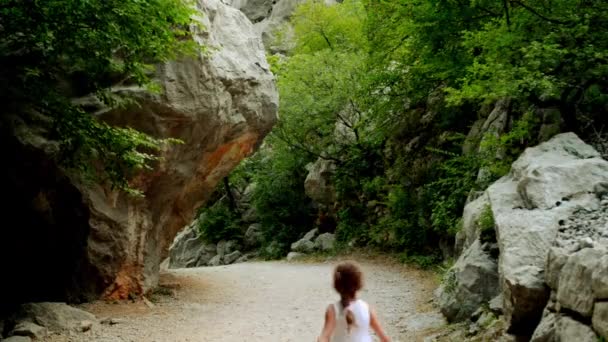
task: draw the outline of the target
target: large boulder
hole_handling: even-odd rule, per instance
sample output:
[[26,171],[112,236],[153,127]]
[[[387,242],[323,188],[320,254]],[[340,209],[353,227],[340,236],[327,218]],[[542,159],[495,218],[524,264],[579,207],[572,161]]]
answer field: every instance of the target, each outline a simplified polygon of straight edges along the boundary
[[295,252],[305,253],[309,253],[313,252],[315,248],[315,244],[313,240],[318,236],[319,230],[315,228],[306,233],[301,239],[291,244],[291,250]]
[[556,238],[560,225],[576,211],[582,209],[592,211],[599,207],[599,200],[593,191],[596,184],[608,181],[608,162],[600,158],[598,153],[572,133],[559,134],[552,139],[536,147],[527,149],[512,166],[511,172],[488,188],[487,192],[496,226],[497,239],[500,250],[499,266],[503,291],[506,317],[512,333],[531,334],[541,318],[542,312],[549,298],[549,288],[545,282],[545,264],[549,250]]
[[455,246],[456,253],[460,253],[474,243],[480,236],[480,227],[479,220],[487,206],[490,206],[489,198],[485,192],[481,196],[473,200],[466,205],[463,212],[463,225],[456,235]]
[[475,240],[471,246],[466,250],[462,254],[452,268],[448,270],[437,293],[438,300],[441,311],[450,322],[457,322],[465,320],[472,314],[483,304],[487,303],[499,294],[499,281],[497,260],[493,256],[495,247],[488,243],[482,245],[479,240]]
[[250,225],[245,233],[244,238],[244,242],[247,248],[259,247],[263,242],[263,238],[262,225],[258,223]]
[[[544,310],[570,319],[574,318],[579,324],[570,323],[568,329],[562,329],[563,333],[570,337],[578,334],[587,338],[595,338],[595,334],[608,339],[608,308],[606,304],[608,284],[608,211],[608,198],[603,190],[595,193],[601,200],[599,208],[592,210],[581,209],[576,211],[566,220],[562,222],[547,258],[545,276],[546,283],[552,290],[551,296],[552,300]],[[545,314],[539,326],[535,332],[535,336],[544,327],[551,325]],[[557,335],[558,331],[556,327],[554,334]]]
[[64,303],[52,302],[42,302],[40,303],[29,303],[21,305],[16,314],[15,321],[21,323],[29,322],[45,328],[52,332],[79,331],[83,321],[93,322],[97,321],[96,317],[92,314],[83,310],[70,306]]
[[206,265],[209,261],[216,253],[216,245],[206,242],[198,231],[196,222],[187,227],[177,235],[169,250],[169,268],[184,268],[202,266]]
[[320,158],[309,167],[309,172],[304,183],[304,187],[306,195],[318,203],[328,206],[332,205],[335,201],[336,194],[332,179],[336,167],[333,161]]
[[223,259],[225,264],[231,264],[236,262],[242,255],[242,254],[239,250],[235,251],[225,255]]
[[315,249],[316,249],[320,251],[330,251],[334,249],[335,243],[335,235],[331,233],[324,233],[320,235],[315,239],[314,243]]
[[311,240],[301,239],[297,241],[293,243],[292,242],[291,249],[293,251],[303,253],[309,253],[313,252],[315,248],[315,244]]
[[[91,299],[103,295],[108,298],[127,298],[133,294],[141,294],[157,284],[159,265],[178,231],[191,222],[197,208],[209,198],[218,183],[244,158],[254,152],[277,119],[278,99],[274,76],[269,70],[261,38],[243,13],[217,0],[198,0],[199,18],[204,28],[192,27],[193,40],[209,48],[196,56],[158,66],[155,78],[161,87],[160,93],[151,94],[137,87],[116,87],[115,91],[133,95],[140,102],[137,106],[112,110],[91,107],[99,119],[115,125],[133,127],[159,138],[177,138],[185,143],[166,147],[161,154],[162,160],[151,172],[143,172],[132,178],[131,184],[143,191],[145,198],[136,198],[114,190],[105,184],[85,184],[66,174],[49,155],[55,144],[41,137],[25,123],[17,131],[17,139],[12,140],[2,133],[3,147],[12,152],[2,161],[11,167],[1,171],[0,176],[5,194],[13,203],[2,208],[3,217],[12,222],[20,222],[18,227],[3,229],[0,233],[0,258],[3,270],[13,278],[10,290],[6,291],[16,302],[24,299],[19,296],[68,297],[73,300]],[[32,275],[31,269],[49,270]],[[38,285],[50,282],[47,287]]]

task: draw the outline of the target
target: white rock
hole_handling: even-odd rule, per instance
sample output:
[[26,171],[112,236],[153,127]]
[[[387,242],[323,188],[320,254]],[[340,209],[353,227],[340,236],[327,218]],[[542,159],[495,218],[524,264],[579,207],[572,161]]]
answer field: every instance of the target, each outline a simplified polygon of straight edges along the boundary
[[599,265],[599,260],[603,255],[599,250],[588,248],[580,251],[570,256],[561,271],[557,293],[557,300],[563,307],[577,312],[585,317],[591,317],[593,308],[594,300],[592,285],[592,275]]
[[[592,192],[595,184],[608,181],[608,162],[600,158],[598,153],[572,133],[564,133],[556,136],[547,142],[526,150],[513,165],[509,174],[490,186],[487,191],[495,221],[500,252],[499,264],[505,300],[505,316],[513,333],[531,334],[534,327],[531,323],[540,320],[544,306],[549,298],[549,292],[545,283],[545,267],[549,249],[555,241],[560,221],[568,218],[576,210],[582,208],[594,210],[599,208],[599,200]],[[551,285],[555,286],[552,275]]]
[[47,336],[48,332],[47,328],[43,327],[31,322],[24,321],[24,322],[18,322],[10,334],[20,336],[25,336],[36,339],[41,339]]
[[292,261],[300,258],[304,256],[304,254],[303,253],[293,252],[289,252],[286,258],[288,262],[289,261]]
[[592,320],[593,327],[597,333],[605,339],[608,339],[608,302],[596,302],[593,315]]
[[315,240],[314,244],[316,249],[322,251],[329,251],[334,249],[335,245],[335,235],[330,233],[323,233],[318,236]]

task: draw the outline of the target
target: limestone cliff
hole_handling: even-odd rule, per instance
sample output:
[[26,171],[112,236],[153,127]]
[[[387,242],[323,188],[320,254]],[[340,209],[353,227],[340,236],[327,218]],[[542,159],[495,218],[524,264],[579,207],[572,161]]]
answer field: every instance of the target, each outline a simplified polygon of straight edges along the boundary
[[[208,49],[195,57],[158,66],[157,79],[162,86],[162,93],[153,95],[136,88],[115,89],[130,94],[139,100],[140,106],[123,110],[98,111],[99,118],[116,125],[133,127],[159,138],[179,138],[184,144],[169,147],[162,152],[163,161],[151,172],[139,174],[132,183],[144,192],[145,198],[138,199],[97,184],[84,184],[64,172],[45,152],[53,143],[35,136],[26,122],[18,124],[23,128],[14,140],[3,137],[3,147],[11,150],[5,161],[13,167],[2,170],[2,180],[12,203],[3,210],[9,222],[12,218],[21,221],[18,228],[9,227],[0,234],[3,264],[5,273],[16,278],[11,290],[19,294],[11,300],[60,299],[67,296],[74,300],[91,298],[101,294],[111,298],[126,298],[132,294],[142,293],[157,283],[159,265],[176,233],[192,220],[196,210],[208,197],[218,182],[242,160],[256,149],[277,119],[278,99],[274,78],[267,64],[261,39],[243,13],[217,0],[199,0],[197,4],[204,29],[193,27],[194,40]],[[54,284],[51,290],[43,291],[35,284],[45,280]]]

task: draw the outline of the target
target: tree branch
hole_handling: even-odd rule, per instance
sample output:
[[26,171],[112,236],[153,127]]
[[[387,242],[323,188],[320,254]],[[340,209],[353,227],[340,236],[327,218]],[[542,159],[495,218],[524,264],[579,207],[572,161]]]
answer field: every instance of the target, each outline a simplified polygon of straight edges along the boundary
[[[555,24],[560,24],[562,25],[569,24],[572,22],[563,21],[555,19],[549,18],[541,14],[530,6],[526,5],[520,1],[516,0],[508,0],[508,1],[514,4],[516,4],[520,6],[542,19]],[[505,1],[505,5],[506,7],[506,2],[507,0],[503,0]]]

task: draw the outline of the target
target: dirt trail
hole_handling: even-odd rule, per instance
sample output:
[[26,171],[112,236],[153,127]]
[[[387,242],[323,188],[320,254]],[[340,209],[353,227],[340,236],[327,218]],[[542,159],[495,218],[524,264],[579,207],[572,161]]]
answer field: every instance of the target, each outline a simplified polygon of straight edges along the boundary
[[[337,299],[331,287],[330,275],[337,260],[325,262],[306,262],[298,263],[276,262],[256,262],[217,267],[171,270],[162,275],[161,282],[172,294],[156,295],[151,298],[155,307],[149,307],[142,303],[112,304],[99,302],[83,307],[101,318],[109,316],[121,320],[119,324],[97,326],[90,332],[71,337],[68,341],[127,341],[146,342],[189,341],[193,342],[214,341],[236,342],[241,341],[314,341],[322,326],[323,314],[327,305]],[[365,273],[365,287],[360,296],[377,309],[380,318],[394,341],[411,341],[422,340],[425,328],[437,324],[438,317],[429,304],[435,284],[432,275],[387,261],[360,262]],[[53,342],[62,340],[58,337]]]

